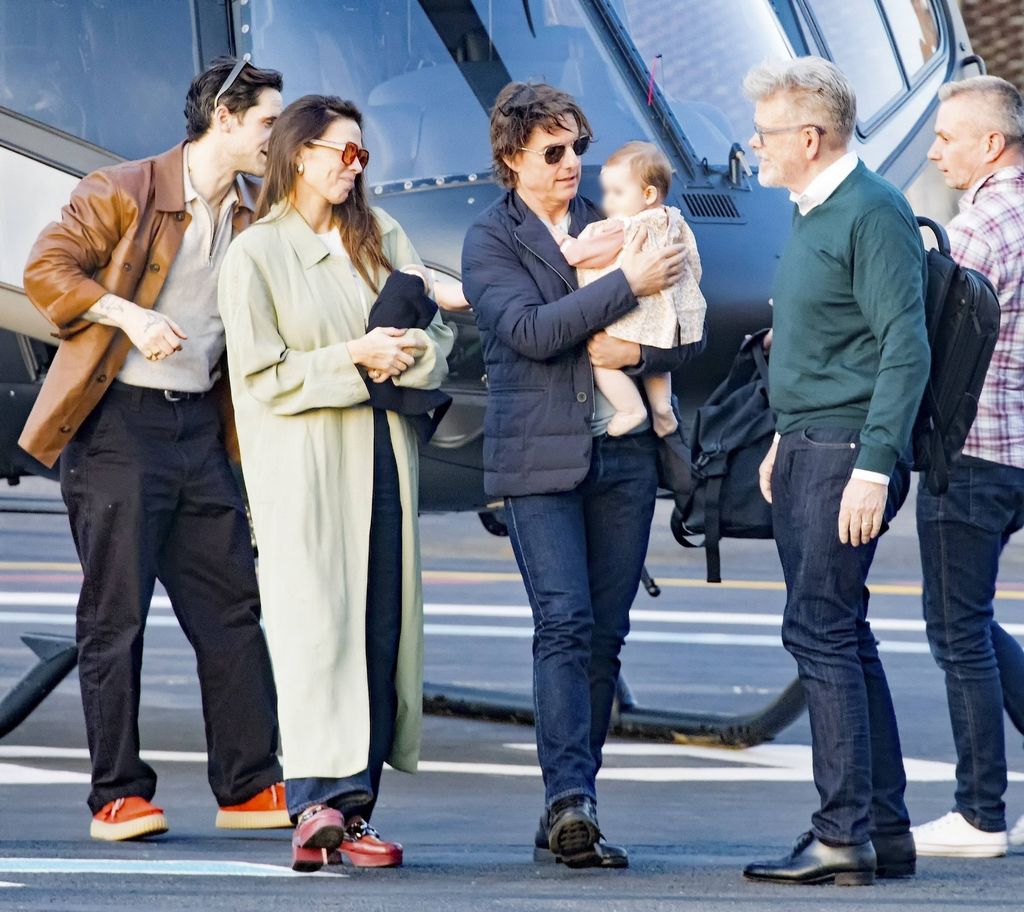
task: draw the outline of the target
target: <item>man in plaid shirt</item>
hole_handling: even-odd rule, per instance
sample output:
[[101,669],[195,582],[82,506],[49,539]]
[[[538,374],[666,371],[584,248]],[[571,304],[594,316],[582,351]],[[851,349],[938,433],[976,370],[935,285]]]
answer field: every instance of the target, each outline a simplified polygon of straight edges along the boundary
[[945,495],[933,496],[921,485],[918,492],[917,519],[924,579],[924,611],[931,650],[944,674],[958,762],[954,811],[913,829],[918,854],[989,858],[1006,854],[1008,842],[1024,844],[1024,816],[1008,836],[1004,800],[1007,778],[1003,722],[1004,705],[1015,727],[1024,733],[1024,651],[994,620],[993,602],[1001,552],[1011,535],[1024,526],[1024,147],[1024,100],[1012,83],[984,75],[941,87],[935,140],[929,154],[950,187],[965,191],[958,214],[948,226],[953,256],[960,264],[985,274],[996,288],[1002,312],[999,338],[980,399],[977,417]]

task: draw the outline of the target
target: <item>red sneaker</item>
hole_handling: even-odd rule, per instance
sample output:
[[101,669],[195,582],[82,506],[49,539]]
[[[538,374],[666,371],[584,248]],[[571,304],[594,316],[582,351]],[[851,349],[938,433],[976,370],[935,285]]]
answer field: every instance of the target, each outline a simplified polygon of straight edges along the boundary
[[292,822],[286,806],[284,782],[278,782],[261,791],[244,803],[220,808],[216,818],[216,827],[230,829],[249,829],[292,828]]
[[165,833],[169,828],[162,809],[154,806],[147,800],[137,796],[127,796],[109,802],[93,817],[90,828],[90,834],[92,838],[109,841],[117,841],[133,839]]
[[293,870],[301,872],[313,872],[330,863],[329,859],[342,842],[345,832],[345,823],[342,814],[337,810],[321,805],[314,805],[303,812],[299,819],[292,837]]
[[348,824],[345,830],[344,838],[340,846],[340,852],[351,865],[364,867],[396,867],[402,865],[404,856],[402,844],[382,840],[377,831],[361,818],[355,816]]

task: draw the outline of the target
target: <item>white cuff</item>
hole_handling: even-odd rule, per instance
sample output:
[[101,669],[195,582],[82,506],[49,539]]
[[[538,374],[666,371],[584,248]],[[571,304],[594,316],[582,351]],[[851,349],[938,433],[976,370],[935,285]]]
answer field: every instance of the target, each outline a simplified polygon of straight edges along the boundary
[[890,480],[889,476],[876,472],[854,468],[851,477],[861,480],[882,485],[887,487]]

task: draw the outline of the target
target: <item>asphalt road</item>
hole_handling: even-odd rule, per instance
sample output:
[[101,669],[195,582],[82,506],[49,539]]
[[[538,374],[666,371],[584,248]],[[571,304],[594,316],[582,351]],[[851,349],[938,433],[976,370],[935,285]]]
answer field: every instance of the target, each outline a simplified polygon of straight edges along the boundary
[[[155,801],[166,809],[172,831],[149,842],[106,844],[89,840],[86,797],[88,772],[76,677],[70,676],[24,724],[0,741],[0,909],[105,910],[524,910],[815,910],[819,909],[1020,910],[1024,851],[994,861],[921,860],[918,878],[857,889],[753,886],[739,876],[746,861],[782,854],[806,825],[815,804],[805,718],[770,743],[747,751],[614,740],[599,783],[601,824],[610,839],[629,846],[632,866],[625,872],[575,871],[532,863],[530,845],[543,798],[530,728],[437,717],[426,719],[423,771],[414,777],[387,771],[375,823],[382,832],[405,843],[407,863],[401,870],[291,875],[286,831],[235,834],[214,830],[215,804],[205,783],[203,734],[193,657],[165,602],[156,598],[147,635],[142,701],[142,741],[161,777]],[[681,553],[667,531],[667,513],[660,508],[648,564],[663,589],[658,599],[639,594],[623,668],[636,698],[646,706],[741,712],[766,704],[793,678],[793,663],[777,641],[783,593],[772,543],[726,542],[723,587],[703,585],[703,553]],[[473,515],[423,518],[428,681],[529,693],[530,630],[525,597],[507,541],[486,534]],[[915,821],[931,820],[951,807],[954,761],[944,691],[919,625],[918,562],[910,504],[881,546],[873,577],[872,609],[900,721],[910,783],[907,797]],[[30,630],[70,633],[80,577],[65,517],[58,512],[0,513],[0,695],[33,664],[18,636]],[[1010,543],[1000,582],[999,617],[1024,635],[1024,545]],[[34,481],[0,495],[0,506],[57,510],[52,484]],[[1024,812],[1024,751],[1012,728],[1007,750],[1013,777],[1007,797],[1011,822]]]

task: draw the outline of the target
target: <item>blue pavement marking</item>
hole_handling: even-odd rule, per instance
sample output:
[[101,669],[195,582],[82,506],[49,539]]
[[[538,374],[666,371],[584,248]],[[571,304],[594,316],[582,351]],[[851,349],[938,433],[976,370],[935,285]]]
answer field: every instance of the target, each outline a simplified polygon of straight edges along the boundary
[[[295,872],[289,868],[263,864],[227,861],[173,860],[72,859],[0,857],[0,874],[126,874],[168,876],[236,876],[259,877],[308,877],[312,875]],[[338,877],[347,875],[340,873],[318,872],[318,876]]]

